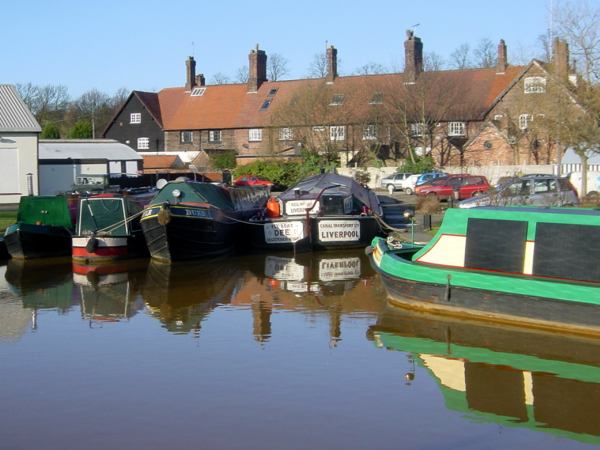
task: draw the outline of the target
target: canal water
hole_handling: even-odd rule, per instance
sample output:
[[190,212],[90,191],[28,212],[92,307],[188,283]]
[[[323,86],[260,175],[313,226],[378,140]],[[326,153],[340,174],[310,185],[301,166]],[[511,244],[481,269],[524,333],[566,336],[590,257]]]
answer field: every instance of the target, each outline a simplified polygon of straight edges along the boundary
[[10,262],[0,266],[0,449],[158,448],[163,449],[377,449],[582,448],[600,444],[600,342],[576,337],[538,334],[531,331],[442,318],[386,307],[386,293],[361,251],[299,255],[236,256],[213,261],[167,265],[142,260],[98,268],[72,265],[70,261]]

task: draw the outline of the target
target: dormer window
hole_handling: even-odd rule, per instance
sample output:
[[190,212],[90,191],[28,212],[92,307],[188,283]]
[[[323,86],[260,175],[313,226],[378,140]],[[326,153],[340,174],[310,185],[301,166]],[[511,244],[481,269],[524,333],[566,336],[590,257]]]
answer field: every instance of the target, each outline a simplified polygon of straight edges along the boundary
[[191,96],[201,96],[205,93],[206,89],[206,87],[195,87],[191,92]]
[[141,113],[131,113],[130,116],[130,124],[140,124],[141,122]]
[[375,92],[372,98],[369,103],[372,105],[378,104],[382,104],[383,102],[383,93],[381,92]]
[[524,80],[524,94],[539,93],[546,93],[546,77],[534,76],[536,77],[526,77]]
[[331,106],[339,106],[343,104],[344,98],[344,94],[334,94],[331,100],[330,105]]
[[448,136],[465,136],[465,122],[449,122],[448,125]]

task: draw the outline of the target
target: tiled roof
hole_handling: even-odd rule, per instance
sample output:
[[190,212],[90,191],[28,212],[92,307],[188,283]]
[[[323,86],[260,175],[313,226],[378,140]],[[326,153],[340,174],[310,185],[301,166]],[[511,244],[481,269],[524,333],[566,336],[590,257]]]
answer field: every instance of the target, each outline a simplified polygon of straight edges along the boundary
[[157,121],[158,125],[162,127],[162,122],[160,106],[158,96],[157,94],[152,92],[134,91],[134,94],[137,96],[141,103],[145,105],[148,111],[154,118]]
[[19,95],[16,89],[13,85],[4,84],[0,84],[0,132],[41,132],[41,128],[37,121]]
[[175,169],[182,168],[185,166],[177,155],[143,155],[144,170],[151,169]]
[[[525,66],[511,66],[502,74],[497,74],[494,68],[422,72],[415,84],[405,84],[403,74],[390,74],[337,77],[333,84],[326,84],[323,79],[304,79],[263,83],[257,93],[248,93],[246,84],[208,85],[202,96],[191,96],[184,87],[166,88],[157,94],[162,123],[165,130],[250,128],[283,125],[302,125],[300,117],[295,117],[288,104],[294,98],[319,94],[327,101],[315,102],[310,106],[311,124],[346,123],[360,121],[387,108],[388,113],[392,113],[398,104],[413,106],[413,116],[423,112],[419,105],[423,106],[426,113],[438,120],[480,121],[501,93],[505,91],[524,70]],[[344,94],[344,103],[339,106],[329,106],[329,99],[335,94]],[[376,91],[383,94],[383,103],[377,111],[377,105],[370,104]],[[288,109],[284,117],[279,115],[283,107]],[[261,108],[269,99],[271,104],[266,108]]]

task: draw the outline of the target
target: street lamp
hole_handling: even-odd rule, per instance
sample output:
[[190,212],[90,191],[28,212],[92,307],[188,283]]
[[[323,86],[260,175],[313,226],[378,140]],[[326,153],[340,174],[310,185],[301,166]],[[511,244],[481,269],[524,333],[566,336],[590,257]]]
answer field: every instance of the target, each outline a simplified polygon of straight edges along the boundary
[[413,210],[411,209],[406,209],[403,214],[404,218],[410,221],[411,233],[411,241],[414,245],[414,218],[415,214]]

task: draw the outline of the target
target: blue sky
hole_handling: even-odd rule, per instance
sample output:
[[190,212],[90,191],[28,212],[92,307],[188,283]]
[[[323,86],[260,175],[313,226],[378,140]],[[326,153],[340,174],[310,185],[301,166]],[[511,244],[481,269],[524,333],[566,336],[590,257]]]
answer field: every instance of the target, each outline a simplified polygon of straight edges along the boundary
[[3,22],[0,28],[0,83],[65,84],[73,97],[93,87],[111,94],[119,88],[153,90],[184,84],[186,56],[193,54],[197,61],[197,73],[204,72],[208,81],[219,71],[234,78],[238,68],[246,64],[249,50],[258,43],[268,54],[279,53],[288,59],[290,72],[286,78],[305,77],[314,55],[324,49],[326,41],[337,46],[341,73],[349,74],[362,65],[373,62],[389,67],[402,66],[405,30],[416,23],[415,34],[423,40],[425,53],[433,51],[446,58],[465,41],[474,46],[484,37],[496,43],[502,37],[507,42],[509,63],[536,55],[537,37],[548,28],[550,0],[505,0],[497,2],[460,0],[396,1],[307,0],[297,1],[168,1],[107,0],[95,2],[36,0],[25,2],[7,0],[2,7]]

